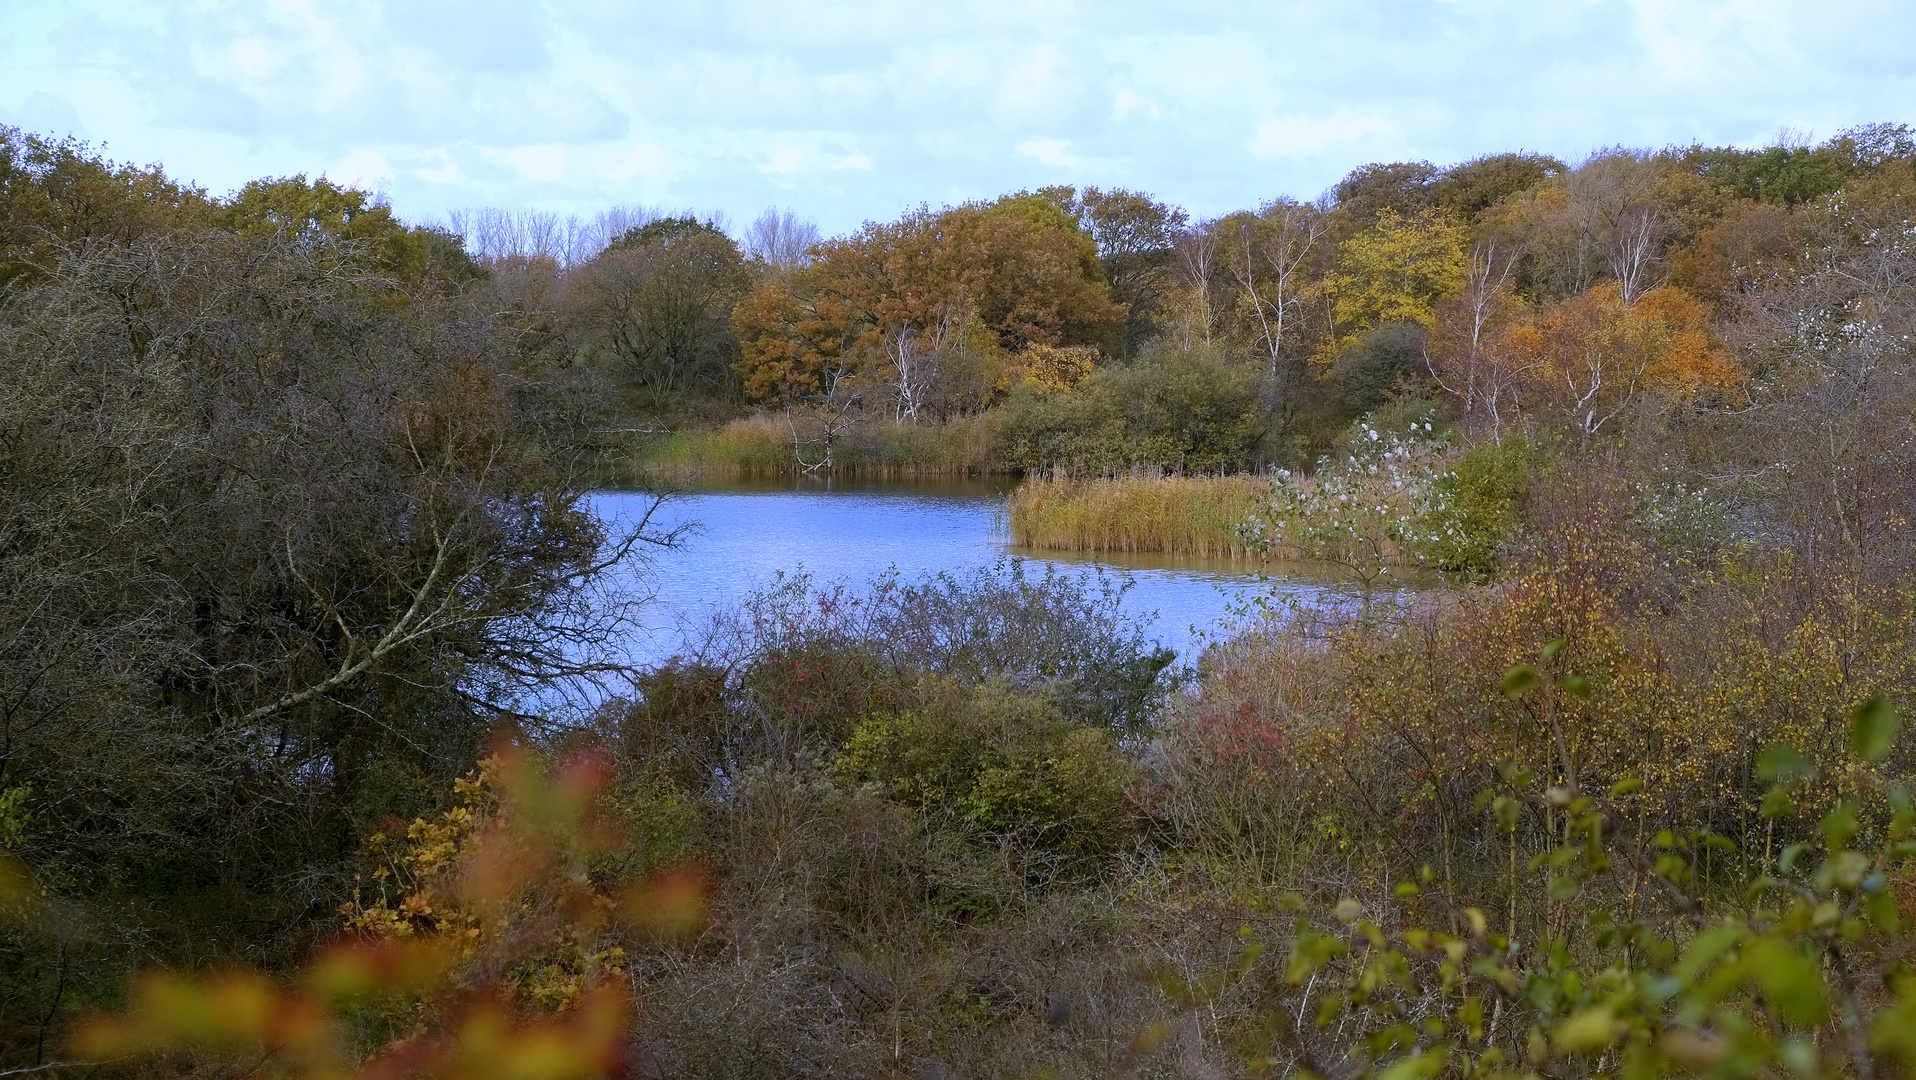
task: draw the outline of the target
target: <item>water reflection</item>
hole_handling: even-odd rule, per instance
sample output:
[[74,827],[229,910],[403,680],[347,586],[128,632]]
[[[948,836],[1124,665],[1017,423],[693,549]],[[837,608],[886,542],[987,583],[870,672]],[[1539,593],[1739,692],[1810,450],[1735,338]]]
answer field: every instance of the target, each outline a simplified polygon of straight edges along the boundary
[[[1007,556],[1089,573],[1106,573],[1130,583],[1122,608],[1144,623],[1147,633],[1191,660],[1205,636],[1219,633],[1235,611],[1272,588],[1259,571],[1276,575],[1283,589],[1307,604],[1335,604],[1343,597],[1334,587],[1307,579],[1294,567],[1271,568],[1240,560],[1177,559],[1156,554],[1076,554],[1013,548],[1005,543],[1003,517],[1009,482],[989,480],[873,483],[785,480],[741,483],[674,496],[654,513],[654,522],[665,527],[692,526],[679,549],[658,554],[635,587],[655,592],[643,618],[645,634],[631,645],[635,660],[655,663],[679,651],[715,609],[732,605],[780,572],[807,571],[820,581],[845,579],[860,584],[890,568],[907,577],[986,564]],[[651,495],[609,491],[591,496],[597,512],[614,521],[631,523],[651,505]]]

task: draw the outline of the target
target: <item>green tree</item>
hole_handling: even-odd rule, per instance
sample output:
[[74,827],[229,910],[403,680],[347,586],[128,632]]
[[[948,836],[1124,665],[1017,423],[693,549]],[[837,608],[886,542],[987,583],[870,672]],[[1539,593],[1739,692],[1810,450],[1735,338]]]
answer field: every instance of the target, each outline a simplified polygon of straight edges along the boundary
[[251,181],[221,205],[215,219],[217,224],[247,235],[279,234],[302,240],[322,236],[344,243],[322,249],[349,258],[366,259],[371,266],[406,283],[418,283],[432,277],[455,283],[473,280],[481,274],[456,236],[440,229],[407,226],[393,214],[390,206],[359,189],[337,185],[325,177],[310,181],[303,175]]
[[203,226],[214,206],[202,190],[173,182],[158,166],[142,167],[108,162],[78,139],[52,140],[0,125],[0,293],[27,288],[44,278],[70,245],[88,241],[127,241],[164,228]]
[[649,396],[655,406],[666,407],[690,393],[722,393],[732,388],[738,347],[732,328],[733,309],[746,297],[750,279],[741,252],[731,238],[713,224],[686,217],[659,219],[625,233],[598,257],[569,275],[567,305],[575,322],[577,339],[615,353],[630,383]]

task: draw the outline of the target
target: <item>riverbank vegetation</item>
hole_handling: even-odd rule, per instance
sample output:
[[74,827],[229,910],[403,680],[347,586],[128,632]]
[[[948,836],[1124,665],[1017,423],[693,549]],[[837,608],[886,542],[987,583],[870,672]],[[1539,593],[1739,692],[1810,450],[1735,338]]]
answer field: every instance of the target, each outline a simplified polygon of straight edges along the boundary
[[[0,136],[0,1070],[97,1075],[468,1076],[1892,1076],[1916,1068],[1909,929],[1916,907],[1909,642],[1916,631],[1916,384],[1911,381],[1916,144],[1887,126],[1800,148],[1602,152],[1574,167],[1530,156],[1359,168],[1327,198],[1199,222],[1135,193],[1057,189],[911,215],[828,240],[773,216],[738,243],[709,222],[628,212],[592,244],[515,248],[496,214],[459,233],[405,224],[363,193],[292,177],[216,197],[68,143]],[[1323,611],[1273,606],[1186,666],[1144,638],[1100,579],[1001,566],[860,583],[779,578],[724,612],[669,664],[624,663],[636,598],[611,592],[675,537],[608,531],[581,492],[615,470],[779,470],[1022,468],[1012,523],[1036,545],[1299,555],[1341,568],[1369,594],[1416,571],[1437,586]]]
[[1159,553],[1207,558],[1244,559],[1268,553],[1244,529],[1268,504],[1270,485],[1260,478],[1244,476],[1219,477],[1141,477],[1076,481],[1059,478],[1035,478],[1025,481],[1011,495],[1007,506],[1008,528],[1012,543],[1022,548],[1096,552]]

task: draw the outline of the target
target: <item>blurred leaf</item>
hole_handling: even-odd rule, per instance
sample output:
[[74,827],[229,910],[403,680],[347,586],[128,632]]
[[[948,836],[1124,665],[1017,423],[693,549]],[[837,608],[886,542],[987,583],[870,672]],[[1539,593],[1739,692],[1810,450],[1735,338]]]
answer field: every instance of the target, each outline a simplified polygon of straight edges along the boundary
[[1526,694],[1538,684],[1538,676],[1534,668],[1526,664],[1521,664],[1508,669],[1501,681],[1501,689],[1509,698],[1517,698]]
[[1620,1038],[1627,1030],[1626,1026],[1618,1022],[1613,1009],[1607,1005],[1584,1010],[1572,1016],[1559,1025],[1552,1034],[1551,1043],[1558,1054],[1589,1054],[1606,1049]]
[[1877,694],[1858,706],[1852,715],[1850,732],[1851,750],[1866,761],[1879,761],[1888,754],[1894,743],[1901,720],[1885,695]]
[[642,936],[653,940],[683,942],[697,938],[707,923],[713,892],[713,882],[709,872],[698,864],[682,864],[657,874],[626,891],[621,899],[620,912],[622,918]]
[[1822,1023],[1827,1016],[1820,966],[1793,943],[1775,936],[1764,936],[1750,941],[1743,948],[1741,965],[1746,975],[1760,989],[1782,1022],[1807,1027]]
[[1830,850],[1834,851],[1842,847],[1858,833],[1860,826],[1854,804],[1846,800],[1837,804],[1824,818],[1819,824],[1819,829],[1823,834]]
[[1571,674],[1563,676],[1557,680],[1557,684],[1564,692],[1581,700],[1588,700],[1592,695],[1592,688],[1588,679],[1584,676]]
[[1758,757],[1757,772],[1759,779],[1773,782],[1793,780],[1811,775],[1815,770],[1814,764],[1799,752],[1789,746],[1777,745],[1767,749]]

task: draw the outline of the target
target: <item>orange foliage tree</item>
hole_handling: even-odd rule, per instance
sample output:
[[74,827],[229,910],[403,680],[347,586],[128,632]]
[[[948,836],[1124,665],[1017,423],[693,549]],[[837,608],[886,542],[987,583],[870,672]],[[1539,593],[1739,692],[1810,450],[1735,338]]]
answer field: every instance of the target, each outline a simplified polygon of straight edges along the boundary
[[869,384],[899,381],[898,357],[919,355],[893,347],[901,335],[939,343],[947,376],[975,384],[958,388],[959,396],[988,396],[997,375],[961,352],[1014,352],[1031,344],[1055,346],[1101,343],[1122,321],[1125,311],[1111,300],[1100,276],[1094,247],[1069,219],[1050,220],[1029,210],[1024,199],[1001,206],[968,205],[937,211],[920,210],[891,223],[869,224],[852,236],[819,244],[812,263],[787,279],[763,281],[736,311],[733,321],[741,342],[740,372],[748,395],[762,401],[829,393],[836,378],[850,378]]
[[1536,397],[1585,437],[1594,435],[1647,393],[1691,398],[1706,391],[1729,391],[1741,376],[1738,367],[1712,334],[1709,309],[1693,295],[1669,285],[1650,290],[1627,306],[1616,283],[1601,283],[1572,299],[1506,325],[1491,351],[1497,362],[1527,372]]

